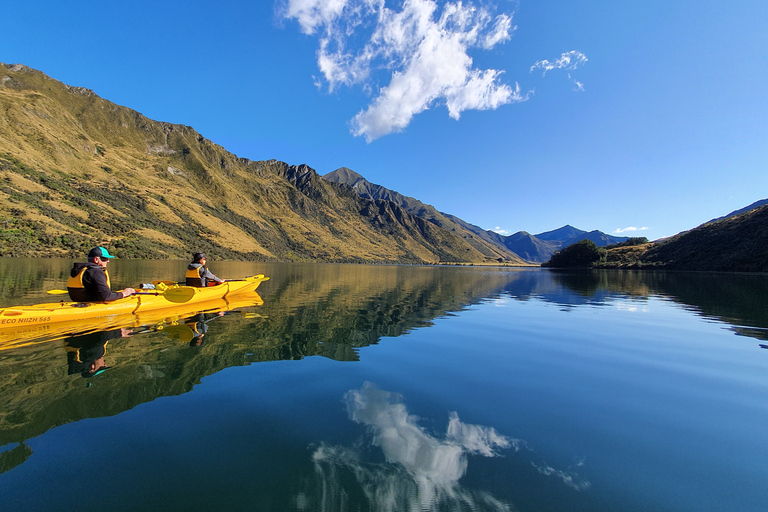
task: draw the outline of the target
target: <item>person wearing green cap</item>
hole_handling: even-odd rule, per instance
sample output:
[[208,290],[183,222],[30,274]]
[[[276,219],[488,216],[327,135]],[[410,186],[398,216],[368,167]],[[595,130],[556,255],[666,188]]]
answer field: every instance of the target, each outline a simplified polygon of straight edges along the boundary
[[95,247],[88,252],[88,263],[79,262],[74,264],[67,282],[67,286],[71,300],[77,302],[107,302],[130,296],[136,292],[132,287],[116,292],[112,291],[106,265],[113,256],[104,247]]

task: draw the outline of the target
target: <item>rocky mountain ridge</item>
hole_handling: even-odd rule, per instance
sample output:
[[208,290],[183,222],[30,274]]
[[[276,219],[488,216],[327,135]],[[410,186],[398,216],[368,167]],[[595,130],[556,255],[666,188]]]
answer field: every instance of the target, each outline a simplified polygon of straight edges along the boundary
[[510,251],[528,262],[539,263],[546,261],[558,250],[585,239],[591,240],[600,247],[625,241],[627,237],[615,237],[596,230],[588,232],[567,225],[559,229],[535,235],[522,231],[506,236],[468,223],[450,214],[440,212],[431,205],[427,205],[416,199],[367,181],[362,175],[350,169],[343,167],[322,176],[323,180],[347,185],[363,198],[386,200],[397,204],[412,214],[442,226],[450,226],[453,230],[457,226],[474,234],[478,239]]

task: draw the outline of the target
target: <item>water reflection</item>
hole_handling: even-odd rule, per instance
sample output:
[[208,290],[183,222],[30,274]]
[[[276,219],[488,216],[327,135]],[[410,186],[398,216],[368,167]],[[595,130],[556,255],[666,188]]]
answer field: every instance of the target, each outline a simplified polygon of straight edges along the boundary
[[[229,263],[216,269],[218,275],[249,275],[258,269],[272,278],[251,299],[212,305],[204,310],[178,311],[170,315],[102,319],[97,326],[79,322],[58,333],[17,330],[0,332],[0,446],[22,443],[62,423],[117,414],[160,397],[187,393],[205,377],[229,367],[264,362],[321,356],[340,361],[359,361],[360,349],[432,324],[438,318],[499,297],[551,303],[566,309],[601,306],[619,301],[646,301],[661,297],[684,305],[686,309],[729,326],[739,335],[768,340],[768,276],[645,272],[556,272],[536,270],[335,265],[296,265]],[[449,431],[441,441],[428,435],[406,416],[403,404],[366,389],[350,394],[348,398],[375,400],[376,408],[355,410],[354,419],[378,430],[377,440],[387,458],[395,461],[416,494],[425,499],[451,495],[469,455],[481,453],[465,443],[470,436]],[[47,288],[59,288],[70,264],[69,260],[0,260],[0,286],[6,304],[30,302]],[[133,335],[110,339],[107,365],[112,369],[92,381],[92,388],[86,388],[81,377],[86,368],[62,365],[62,347],[80,351],[74,361],[86,364],[85,352],[100,352],[98,343],[89,349],[80,341],[60,339],[86,330],[115,332],[120,329],[132,329]],[[170,274],[179,263],[122,261],[119,287]],[[318,463],[325,468],[351,466],[349,449],[326,446],[318,454]],[[535,461],[536,470],[578,489],[585,484],[570,471],[552,468],[543,461]],[[414,449],[387,445],[387,432],[400,437],[410,433]],[[389,427],[375,424],[388,416],[369,416],[390,403]],[[384,473],[389,475],[400,474],[389,464]],[[511,438],[511,445],[503,449],[519,448]],[[502,448],[500,435],[494,449]],[[452,425],[465,427],[457,418]]]
[[100,374],[109,369],[105,361],[106,350],[109,340],[126,337],[132,334],[132,330],[123,328],[67,337],[65,341],[65,349],[67,353],[68,375],[79,374],[84,378],[89,378]]
[[526,301],[534,299],[541,300],[559,305],[567,310],[574,307],[590,305],[604,305],[612,296],[611,292],[600,284],[591,273],[560,273],[556,271],[526,272],[502,290],[502,294],[518,300]]
[[32,450],[24,443],[20,443],[8,450],[0,453],[0,474],[10,470],[26,461],[32,454]]
[[197,347],[201,346],[208,331],[208,324],[212,321],[223,316],[225,312],[221,311],[216,313],[199,313],[191,316],[183,320],[183,323],[178,323],[165,328],[165,334],[170,337],[180,340],[184,343],[188,343],[191,347]]
[[[0,332],[0,446],[26,441],[58,425],[83,419],[115,415],[158,397],[182,394],[189,391],[205,376],[231,366],[251,363],[243,352],[228,344],[234,333],[261,327],[267,317],[257,312],[263,301],[257,293],[251,293],[185,308],[134,315],[122,315],[73,323],[43,332],[12,329]],[[226,318],[216,330],[212,321]],[[61,364],[66,353],[66,365]]]
[[[379,511],[422,510],[510,511],[513,506],[487,492],[467,488],[460,483],[473,456],[500,457],[509,452],[532,452],[525,441],[500,434],[492,427],[463,423],[456,412],[451,412],[446,432],[440,438],[431,434],[418,424],[418,418],[409,414],[401,396],[381,389],[367,381],[361,389],[350,390],[343,397],[349,419],[366,427],[366,436],[350,446],[334,446],[324,443],[315,448],[312,457],[317,477],[317,494],[308,489],[296,500],[302,510],[345,510],[345,496],[363,495],[369,509]],[[531,465],[542,475],[557,477],[573,490],[586,490],[591,485],[575,474],[532,461]],[[380,449],[383,461],[379,460],[372,448]],[[320,503],[311,503],[315,495]]]
[[[353,447],[321,445],[312,454],[322,491],[321,507],[310,507],[305,509],[340,510],[342,496],[362,491],[372,510],[436,510],[446,506],[456,508],[459,504],[473,510],[511,510],[510,506],[484,493],[474,493],[460,486],[459,481],[467,469],[469,455],[498,456],[499,450],[518,449],[518,441],[499,434],[493,428],[461,423],[457,413],[452,413],[444,439],[439,439],[426,432],[408,412],[398,395],[379,389],[371,383],[366,383],[361,389],[349,391],[344,398],[350,420],[367,426],[368,434],[367,445],[380,448],[386,463],[377,463],[367,459],[363,444]],[[347,489],[338,474],[345,470],[352,474],[359,489]]]
[[[682,305],[690,311],[704,317],[731,325],[731,329],[738,335],[768,340],[768,290],[768,275],[757,274],[631,271],[552,271],[552,283],[540,293],[543,299],[565,305],[581,304],[598,305],[621,299],[628,299],[644,301],[654,297],[666,298]],[[562,300],[563,291],[569,298]]]
[[[280,327],[292,332],[278,341],[285,349],[284,358],[297,359],[322,352],[330,357],[356,360],[354,348],[375,344],[382,336],[399,336],[414,328],[431,325],[432,319],[486,299],[493,299],[503,295],[522,301],[541,300],[559,305],[568,310],[582,306],[601,306],[616,300],[644,301],[656,297],[668,298],[701,315],[733,325],[737,334],[768,340],[768,310],[762,306],[768,302],[768,277],[764,274],[742,274],[642,271],[564,271],[533,269],[457,268],[312,264],[273,264],[238,262],[217,262],[216,273],[229,277],[265,273],[273,279],[259,289],[276,317],[291,318]],[[30,304],[50,301],[44,290],[63,287],[72,260],[0,258],[0,305]],[[111,276],[115,287],[132,286],[164,276],[170,277],[183,275],[183,263],[172,261],[122,260]]]

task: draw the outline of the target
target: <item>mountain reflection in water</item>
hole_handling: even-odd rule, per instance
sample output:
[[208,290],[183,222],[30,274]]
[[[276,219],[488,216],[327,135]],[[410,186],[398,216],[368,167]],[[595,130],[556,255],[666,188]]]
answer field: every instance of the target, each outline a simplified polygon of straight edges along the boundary
[[[761,275],[710,274],[618,271],[558,272],[528,269],[460,268],[342,265],[297,265],[228,263],[221,265],[222,272],[240,276],[262,270],[272,278],[260,290],[264,301],[255,293],[253,301],[222,305],[210,311],[234,311],[210,326],[214,332],[198,351],[189,351],[188,342],[200,339],[181,317],[152,319],[132,318],[121,324],[110,321],[109,328],[124,324],[134,328],[131,338],[110,345],[111,368],[97,388],[84,395],[84,388],[60,370],[61,350],[45,344],[11,350],[15,340],[6,340],[0,356],[0,443],[21,442],[62,422],[114,414],[154,398],[188,392],[203,377],[227,368],[262,361],[293,360],[318,355],[341,361],[357,361],[359,348],[378,343],[382,337],[401,336],[416,328],[429,326],[437,318],[487,300],[506,296],[518,301],[541,300],[569,308],[604,305],[627,298],[640,302],[659,296],[678,302],[700,315],[724,322],[738,334],[768,340],[768,277]],[[0,275],[9,278],[3,289],[13,295],[1,298],[5,305],[45,294],[37,287],[24,291],[23,283],[56,288],[71,263],[66,260],[45,260],[37,268],[28,260],[0,259]],[[127,285],[169,273],[158,269],[178,263],[124,261],[115,267],[116,281]],[[75,401],[80,404],[75,408],[65,406]]]

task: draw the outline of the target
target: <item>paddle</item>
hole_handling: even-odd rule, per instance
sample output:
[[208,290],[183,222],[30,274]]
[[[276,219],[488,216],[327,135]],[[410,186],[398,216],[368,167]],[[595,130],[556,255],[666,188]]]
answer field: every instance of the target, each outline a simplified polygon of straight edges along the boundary
[[[172,302],[180,303],[189,301],[194,296],[195,292],[194,288],[190,287],[182,286],[183,287],[171,288],[165,291],[157,292],[137,292],[133,295],[145,295],[162,296]],[[67,290],[56,289],[52,290],[48,290],[46,293],[54,295],[70,293]]]
[[260,278],[265,281],[269,279],[268,277],[264,277],[263,274],[258,274],[260,275],[248,276],[243,279],[226,279],[226,282],[237,282],[250,281],[254,281],[255,279],[253,278]]
[[[65,294],[69,293],[68,290],[54,289],[53,290],[49,290],[45,292],[48,294],[56,295],[61,294]],[[162,293],[160,292],[137,292],[133,294],[136,295],[162,295]]]
[[161,293],[166,299],[172,302],[186,302],[190,300],[195,294],[195,288],[193,287],[182,286],[175,288],[171,288]]

